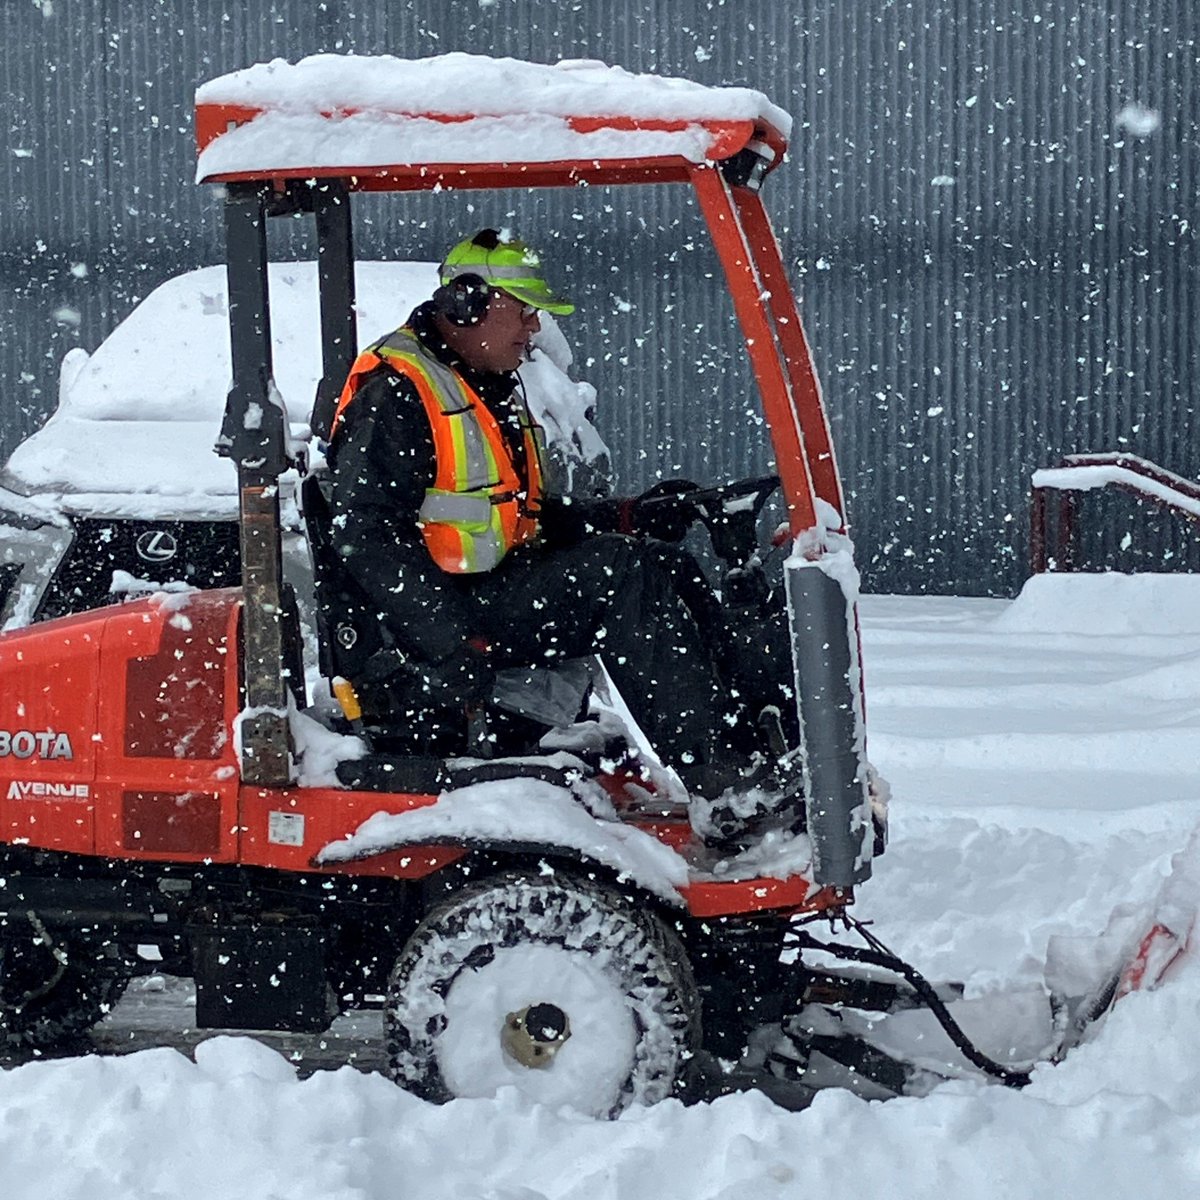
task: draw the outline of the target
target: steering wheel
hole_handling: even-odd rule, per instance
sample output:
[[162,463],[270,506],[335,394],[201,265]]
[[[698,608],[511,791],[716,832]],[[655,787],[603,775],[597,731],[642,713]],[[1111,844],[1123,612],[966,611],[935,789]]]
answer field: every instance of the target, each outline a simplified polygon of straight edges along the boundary
[[640,498],[638,504],[650,507],[659,504],[676,506],[684,500],[708,531],[715,553],[731,569],[739,569],[752,561],[758,549],[757,522],[769,498],[780,486],[780,476],[773,474],[740,480],[705,488],[692,484],[685,480],[668,480],[659,485],[655,491]]
[[687,498],[695,507],[710,536],[714,552],[731,568],[741,568],[751,560],[758,548],[757,522],[768,500],[780,486],[780,476],[774,474],[735,481],[686,493]]

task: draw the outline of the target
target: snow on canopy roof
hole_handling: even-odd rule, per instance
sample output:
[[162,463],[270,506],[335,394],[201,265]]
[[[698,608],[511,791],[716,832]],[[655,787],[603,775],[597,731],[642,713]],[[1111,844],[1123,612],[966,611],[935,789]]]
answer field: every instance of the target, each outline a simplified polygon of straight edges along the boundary
[[198,180],[386,167],[395,165],[582,162],[675,159],[699,162],[732,154],[756,138],[770,138],[781,153],[792,118],[757,90],[741,87],[711,87],[685,79],[636,74],[592,60],[566,60],[551,65],[457,53],[422,59],[322,54],[292,63],[279,59],[216,78],[197,89]]

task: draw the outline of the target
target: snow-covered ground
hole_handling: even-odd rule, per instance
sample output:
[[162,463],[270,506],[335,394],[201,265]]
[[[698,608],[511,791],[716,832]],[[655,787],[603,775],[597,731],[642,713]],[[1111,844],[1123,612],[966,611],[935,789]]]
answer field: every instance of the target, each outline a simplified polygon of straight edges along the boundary
[[[1039,1067],[1021,1093],[967,1078],[925,1096],[873,1103],[828,1090],[806,1112],[786,1113],[755,1093],[686,1108],[675,1102],[630,1111],[613,1124],[525,1105],[513,1094],[434,1107],[405,1094],[378,1074],[352,1068],[311,1070],[345,1051],[363,1068],[379,1062],[375,1025],[344,1029],[337,1044],[307,1053],[303,1072],[278,1051],[248,1038],[216,1038],[196,1046],[195,1061],[171,1047],[35,1063],[0,1072],[0,1196],[7,1200],[228,1197],[340,1200],[719,1200],[1019,1197],[1024,1200],[1122,1196],[1177,1198],[1200,1195],[1200,964],[1187,960],[1157,992],[1131,994],[1062,1065]],[[1098,934],[1117,905],[1145,911],[1200,810],[1200,580],[1189,578],[1038,578],[1016,602],[867,596],[862,604],[872,756],[893,784],[892,842],[856,907],[882,938],[934,978],[960,978],[986,1020],[972,1032],[1019,1050],[1045,1032],[1027,999],[1039,988],[1050,936]],[[106,1047],[146,1045],[189,1017],[184,1004],[141,983],[97,1038]],[[198,1038],[171,1032],[175,1044],[192,1047]]]

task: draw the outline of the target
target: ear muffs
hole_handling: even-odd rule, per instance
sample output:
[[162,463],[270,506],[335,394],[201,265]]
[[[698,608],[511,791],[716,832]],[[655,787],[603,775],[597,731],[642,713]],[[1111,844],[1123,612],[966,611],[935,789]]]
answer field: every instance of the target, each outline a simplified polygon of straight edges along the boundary
[[477,324],[484,318],[491,296],[491,286],[479,275],[466,273],[453,278],[449,283],[440,285],[434,292],[432,299],[438,311],[452,324],[465,327]]

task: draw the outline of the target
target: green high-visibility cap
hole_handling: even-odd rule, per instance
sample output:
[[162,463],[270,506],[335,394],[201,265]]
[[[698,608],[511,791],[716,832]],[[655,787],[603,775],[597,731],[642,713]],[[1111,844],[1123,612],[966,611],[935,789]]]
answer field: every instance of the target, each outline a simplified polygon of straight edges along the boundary
[[461,241],[452,248],[439,268],[440,280],[444,286],[463,274],[477,275],[491,286],[534,308],[563,316],[571,314],[576,306],[551,291],[542,274],[540,256],[523,242],[517,239],[503,240],[497,231],[488,229]]

